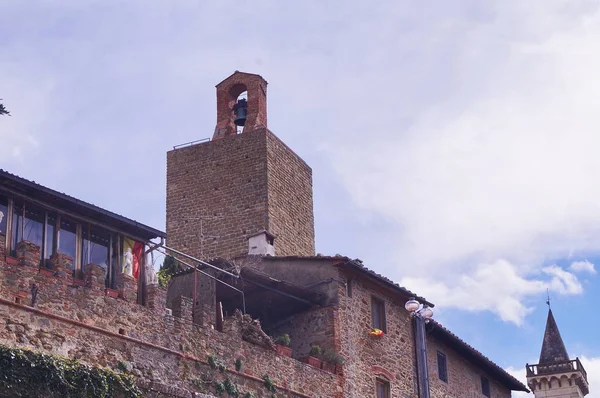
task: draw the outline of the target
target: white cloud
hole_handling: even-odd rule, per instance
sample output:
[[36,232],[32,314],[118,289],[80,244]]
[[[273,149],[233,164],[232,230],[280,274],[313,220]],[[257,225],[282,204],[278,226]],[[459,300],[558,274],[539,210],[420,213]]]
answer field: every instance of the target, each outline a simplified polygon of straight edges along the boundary
[[[518,380],[522,382],[527,387],[526,372],[524,365],[522,368],[516,367],[511,367],[505,368],[506,371]],[[532,398],[532,393],[520,392],[515,391],[511,393],[511,398]],[[530,362],[533,363],[535,362]]]
[[548,286],[550,290],[563,294],[583,294],[583,287],[575,275],[555,265],[542,268],[543,273],[553,276]]
[[583,260],[585,261],[576,261],[572,262],[569,268],[571,271],[575,272],[579,272],[592,274],[596,274],[595,265],[587,260]]
[[526,298],[533,295],[540,294],[548,289],[563,295],[574,295],[583,293],[583,289],[576,276],[555,265],[543,268],[543,273],[549,276],[549,279],[527,278],[520,275],[516,266],[505,260],[499,260],[494,262],[481,264],[470,274],[463,274],[452,284],[444,282],[433,282],[429,279],[409,277],[402,280],[401,284],[410,287],[435,303],[437,308],[451,307],[474,311],[490,310],[497,314],[502,320],[520,325],[533,308],[526,306]]
[[600,398],[600,357],[589,357],[581,356],[580,359],[587,373],[589,386],[590,386],[590,393],[586,398]]
[[[503,2],[489,8],[490,18],[480,22],[458,15],[446,24],[446,37],[435,31],[428,31],[423,47],[435,52],[434,42],[453,43],[460,38],[461,46],[452,47],[452,57],[437,55],[436,59],[448,74],[446,81],[435,80],[441,95],[421,103],[417,83],[425,90],[429,87],[418,73],[403,80],[404,66],[399,66],[397,81],[390,81],[387,90],[395,95],[387,98],[388,104],[374,112],[364,108],[344,138],[330,145],[333,164],[357,205],[375,216],[397,225],[396,256],[389,272],[402,281],[409,288],[419,292],[432,290],[419,283],[418,276],[424,274],[435,276],[436,285],[455,301],[459,298],[475,302],[484,297],[484,303],[473,305],[474,309],[491,309],[506,320],[518,323],[515,312],[528,309],[524,303],[548,287],[562,294],[580,294],[582,286],[574,275],[557,267],[543,267],[548,260],[567,257],[570,252],[577,256],[600,253],[600,185],[593,183],[600,172],[600,159],[595,152],[600,143],[597,93],[600,89],[600,81],[592,78],[600,67],[600,10],[589,2],[580,1],[567,13],[564,2],[552,1],[540,6]],[[513,265],[495,273],[484,264],[499,264],[501,258]],[[510,277],[521,289],[493,285],[509,285],[499,275]],[[377,139],[359,136],[366,131],[377,131]],[[489,298],[494,291],[504,292],[507,297]],[[480,288],[473,286],[477,280],[486,280],[488,284]],[[428,70],[428,62],[420,58],[422,70]],[[540,272],[551,279],[541,284]]]

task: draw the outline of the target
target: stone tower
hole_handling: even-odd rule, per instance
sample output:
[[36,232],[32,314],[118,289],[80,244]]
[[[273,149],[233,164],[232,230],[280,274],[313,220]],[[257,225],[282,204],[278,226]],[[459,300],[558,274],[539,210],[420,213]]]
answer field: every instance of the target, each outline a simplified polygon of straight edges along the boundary
[[[217,257],[232,258],[249,252],[248,238],[252,238],[255,246],[257,239],[264,239],[272,252],[279,256],[296,255],[307,256],[314,255],[314,225],[311,168],[267,128],[267,83],[260,75],[236,72],[217,85],[217,122],[212,140],[172,150],[167,153],[167,245],[196,257],[207,259]],[[240,94],[247,92],[247,116],[242,132],[238,134],[234,119],[234,110]]]
[[537,365],[526,365],[528,386],[534,394],[535,398],[549,397],[558,398],[581,398],[589,393],[589,388],[586,372],[578,358],[570,360],[566,349],[555,320],[551,309],[549,309],[545,332],[539,362]]

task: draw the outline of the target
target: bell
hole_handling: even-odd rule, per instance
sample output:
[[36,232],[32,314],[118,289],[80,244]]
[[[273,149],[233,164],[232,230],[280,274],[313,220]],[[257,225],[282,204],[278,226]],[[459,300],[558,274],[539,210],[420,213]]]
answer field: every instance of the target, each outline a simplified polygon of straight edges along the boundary
[[247,100],[245,99],[241,99],[237,101],[238,102],[234,105],[233,109],[235,116],[234,123],[238,126],[244,126],[245,124],[246,119],[247,115]]

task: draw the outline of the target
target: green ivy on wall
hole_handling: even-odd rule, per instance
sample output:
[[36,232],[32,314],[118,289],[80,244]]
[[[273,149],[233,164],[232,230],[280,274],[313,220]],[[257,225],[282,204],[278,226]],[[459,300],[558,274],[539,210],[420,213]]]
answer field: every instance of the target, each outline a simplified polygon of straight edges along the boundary
[[141,397],[141,392],[135,384],[133,376],[121,374],[105,368],[91,366],[80,363],[79,361],[17,348],[11,348],[0,344],[0,396],[21,397],[30,397],[35,396],[52,398],[56,397],[75,398],[100,397],[136,398]]

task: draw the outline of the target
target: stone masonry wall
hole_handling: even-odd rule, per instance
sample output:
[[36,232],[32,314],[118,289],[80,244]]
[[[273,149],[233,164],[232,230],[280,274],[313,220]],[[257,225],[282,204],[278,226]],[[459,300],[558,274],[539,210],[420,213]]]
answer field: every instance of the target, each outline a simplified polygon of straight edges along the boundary
[[[428,365],[430,377],[430,390],[432,398],[479,398],[484,397],[481,388],[481,376],[487,377],[490,382],[490,390],[492,398],[511,398],[511,391],[500,385],[491,377],[487,374],[476,368],[462,357],[455,351],[446,345],[429,337],[427,342],[428,358]],[[447,383],[439,379],[437,359],[437,351],[439,350],[446,355],[448,378]]]
[[[347,358],[344,368],[345,380],[345,398],[375,397],[375,382],[377,377],[387,379],[391,386],[391,396],[400,398],[417,397],[416,376],[414,359],[415,348],[410,316],[404,308],[404,302],[399,302],[397,294],[386,293],[362,279],[354,279],[352,283],[352,297],[349,297],[344,286],[339,285],[339,323],[342,329],[340,333],[341,354]],[[373,294],[384,300],[387,323],[387,333],[382,337],[375,337],[368,334],[371,329],[371,298]],[[340,275],[341,278],[348,279],[345,275]]]
[[[266,135],[263,130],[239,135],[226,136],[220,139],[174,150],[167,153],[167,163],[166,228],[169,246],[198,258],[202,257],[206,259],[218,257],[231,258],[248,252],[247,236],[267,228],[267,202],[268,196],[267,173]],[[219,237],[205,239],[203,245],[204,256],[201,256],[200,239],[200,217],[204,217],[203,224],[204,234]]]
[[[169,151],[167,155],[167,225],[168,245],[196,257],[211,258],[217,257],[232,258],[248,253],[248,237],[262,230],[276,234],[275,249],[276,255],[314,255],[314,238],[311,169],[276,137],[265,128]],[[200,221],[203,217],[203,233],[219,238],[205,238],[202,251],[200,247]]]
[[[341,339],[341,352],[347,359],[344,369],[345,381],[345,397],[350,398],[369,397],[374,396],[375,380],[378,376],[391,382],[392,397],[407,398],[416,398],[418,389],[415,358],[414,331],[411,317],[404,307],[407,297],[401,297],[398,293],[388,292],[352,275],[341,275],[339,278],[352,279],[352,297],[348,297],[348,290],[340,285],[339,292],[339,322],[342,327],[340,335]],[[511,396],[511,392],[458,354],[455,350],[428,336],[427,347],[431,398],[481,398],[481,375],[487,376],[490,381],[491,398],[507,398]],[[374,295],[385,301],[385,308],[387,332],[383,337],[374,337],[367,335],[371,328],[371,298]],[[437,364],[437,350],[441,350],[447,355],[449,383],[439,380]]]
[[[216,282],[212,279],[198,273],[196,282],[197,296],[197,313],[194,318],[196,323],[206,327],[214,327],[216,320]],[[180,275],[172,278],[169,283],[167,294],[167,307],[171,309],[173,300],[180,296],[184,296],[193,299],[194,285],[194,276],[192,272],[184,275]],[[215,276],[215,273],[210,270],[204,269],[203,272]]]
[[307,356],[310,350],[312,345],[317,344],[324,348],[334,348],[335,334],[334,322],[336,314],[335,307],[330,306],[309,310],[289,317],[279,322],[269,330],[273,337],[286,333],[290,335],[291,341],[290,347],[293,349],[293,354],[295,358],[301,358]]
[[314,217],[313,208],[312,169],[284,143],[267,129],[266,134],[268,160],[267,164],[268,182],[268,201],[269,231],[276,236],[275,243],[275,255],[280,256],[311,256],[315,255],[314,236]]
[[[341,397],[341,377],[312,367],[299,361],[276,354],[273,350],[242,340],[242,317],[237,315],[226,319],[223,334],[210,327],[201,327],[192,322],[192,304],[189,298],[182,297],[173,300],[173,312],[181,317],[165,315],[166,292],[154,286],[148,286],[148,307],[110,296],[94,279],[104,279],[97,275],[103,268],[92,264],[86,267],[86,280],[81,281],[74,279],[67,273],[59,273],[26,265],[24,261],[2,256],[0,263],[0,344],[22,347],[78,359],[86,363],[103,365],[116,370],[123,367],[135,376],[138,383],[146,392],[146,396],[159,397],[191,397],[198,393],[214,394],[214,381],[222,381],[228,376],[243,392],[251,391],[258,397],[269,397],[270,393],[264,388],[263,375],[268,375],[278,387],[277,397]],[[212,370],[208,364],[208,355],[219,357],[228,368],[222,372]],[[31,307],[31,287],[34,283],[39,288],[35,306]],[[234,366],[236,359],[241,359],[243,368],[238,373]]]

